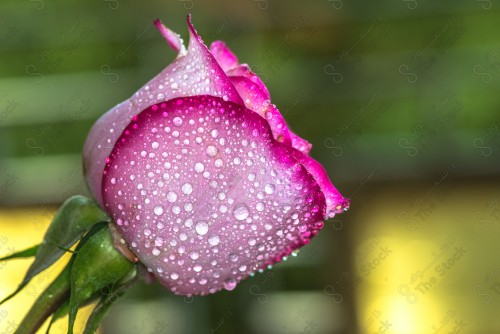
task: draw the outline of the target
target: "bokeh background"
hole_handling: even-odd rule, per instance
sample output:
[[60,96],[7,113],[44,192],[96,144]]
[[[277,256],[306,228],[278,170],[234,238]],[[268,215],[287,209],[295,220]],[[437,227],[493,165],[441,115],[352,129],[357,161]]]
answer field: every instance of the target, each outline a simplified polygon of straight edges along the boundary
[[[125,99],[168,64],[175,56],[151,22],[156,17],[187,38],[185,16],[192,12],[194,24],[206,43],[222,38],[267,83],[273,99],[294,131],[314,144],[312,155],[321,162],[342,193],[352,199],[351,210],[326,223],[324,230],[297,256],[240,284],[236,290],[207,297],[185,298],[171,295],[156,284],[136,286],[113,308],[100,333],[323,333],[500,333],[500,188],[500,3],[495,0],[442,1],[422,0],[369,1],[325,0],[235,0],[124,1],[3,0],[0,4],[0,256],[39,243],[58,205],[72,194],[88,194],[82,176],[80,151],[91,125],[104,112]],[[0,333],[11,333],[30,304],[57,272],[60,266],[37,278],[16,299],[0,306]],[[0,263],[0,298],[14,290],[30,260]],[[65,321],[59,321],[51,333],[65,333]]]

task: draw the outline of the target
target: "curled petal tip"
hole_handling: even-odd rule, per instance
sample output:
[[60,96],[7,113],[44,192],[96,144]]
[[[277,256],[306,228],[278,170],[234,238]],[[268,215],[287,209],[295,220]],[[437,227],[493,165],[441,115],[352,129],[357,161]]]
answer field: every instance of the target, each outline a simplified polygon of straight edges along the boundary
[[350,199],[346,198],[342,198],[336,206],[335,205],[334,211],[336,214],[345,212],[349,210],[350,206]]
[[185,47],[181,38],[178,34],[169,29],[164,25],[163,24],[160,19],[156,18],[154,21],[154,24],[166,40],[170,47],[181,54],[185,54]]

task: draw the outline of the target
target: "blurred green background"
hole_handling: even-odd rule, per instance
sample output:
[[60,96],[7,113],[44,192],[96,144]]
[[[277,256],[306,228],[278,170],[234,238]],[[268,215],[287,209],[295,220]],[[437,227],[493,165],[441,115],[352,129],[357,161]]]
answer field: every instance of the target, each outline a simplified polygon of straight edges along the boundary
[[[88,194],[82,177],[80,153],[89,128],[100,115],[129,96],[167,65],[175,56],[151,22],[156,16],[187,39],[185,16],[192,12],[194,25],[207,44],[220,38],[267,83],[273,100],[295,132],[313,143],[312,155],[323,164],[340,192],[352,199],[351,210],[327,223],[323,231],[296,257],[240,284],[234,292],[221,292],[209,297],[181,298],[154,284],[138,286],[116,305],[100,330],[104,333],[500,333],[500,277],[500,43],[500,2],[493,0],[447,1],[402,0],[396,1],[299,0],[135,1],[113,0],[93,1],[5,0],[0,5],[0,256],[39,241],[57,205],[72,194]],[[1,298],[14,289],[25,260],[0,266]],[[0,307],[0,333],[10,333],[27,308],[8,303]],[[47,280],[34,282],[23,297],[33,298]],[[64,332],[62,325],[52,332]]]

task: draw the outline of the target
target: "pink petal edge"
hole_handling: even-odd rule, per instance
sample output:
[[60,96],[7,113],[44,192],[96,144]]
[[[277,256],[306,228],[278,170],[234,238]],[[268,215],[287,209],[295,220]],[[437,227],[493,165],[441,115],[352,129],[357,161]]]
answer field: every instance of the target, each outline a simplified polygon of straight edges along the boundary
[[223,41],[213,41],[210,46],[210,51],[214,57],[221,67],[226,73],[233,68],[239,65],[238,59],[235,55],[226,45]]
[[163,24],[160,19],[155,19],[154,24],[166,40],[169,45],[173,50],[178,52],[181,55],[185,55],[186,51],[183,41],[179,34],[176,33],[171,30],[164,25]]

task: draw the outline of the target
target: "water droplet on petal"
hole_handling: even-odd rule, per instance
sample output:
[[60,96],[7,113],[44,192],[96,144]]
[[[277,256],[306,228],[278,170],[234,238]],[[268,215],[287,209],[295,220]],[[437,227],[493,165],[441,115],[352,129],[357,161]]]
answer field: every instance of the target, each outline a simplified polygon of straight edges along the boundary
[[182,185],[182,192],[187,195],[191,194],[193,190],[193,188],[191,184],[190,183],[186,183]]
[[267,194],[272,194],[274,192],[275,188],[276,187],[272,184],[266,184],[264,190],[266,193]]
[[229,278],[230,279],[226,279],[223,283],[225,289],[229,291],[233,290],[236,286],[237,284],[235,279]]
[[167,201],[171,203],[174,203],[177,199],[177,194],[175,192],[171,191],[167,193]]
[[241,221],[241,220],[245,220],[249,215],[249,210],[246,204],[240,203],[242,204],[239,204],[234,207],[233,214],[234,218]]
[[195,228],[196,232],[200,235],[205,235],[208,231],[209,226],[208,226],[207,222],[203,221],[199,221],[195,226]]
[[163,214],[163,210],[164,211],[162,206],[159,205],[154,207],[154,211],[155,215],[159,216]]
[[189,255],[191,259],[195,260],[199,258],[199,253],[195,251],[191,251]]
[[211,146],[208,146],[206,150],[206,154],[211,157],[213,157],[217,155],[218,151],[218,150],[215,146],[209,145]]
[[182,118],[178,117],[175,117],[173,120],[173,124],[177,126],[181,126],[183,122]]
[[208,241],[211,246],[215,246],[219,244],[220,240],[219,236],[215,235],[213,235],[209,237]]
[[204,171],[204,165],[201,163],[196,163],[194,168],[197,173],[200,173]]

